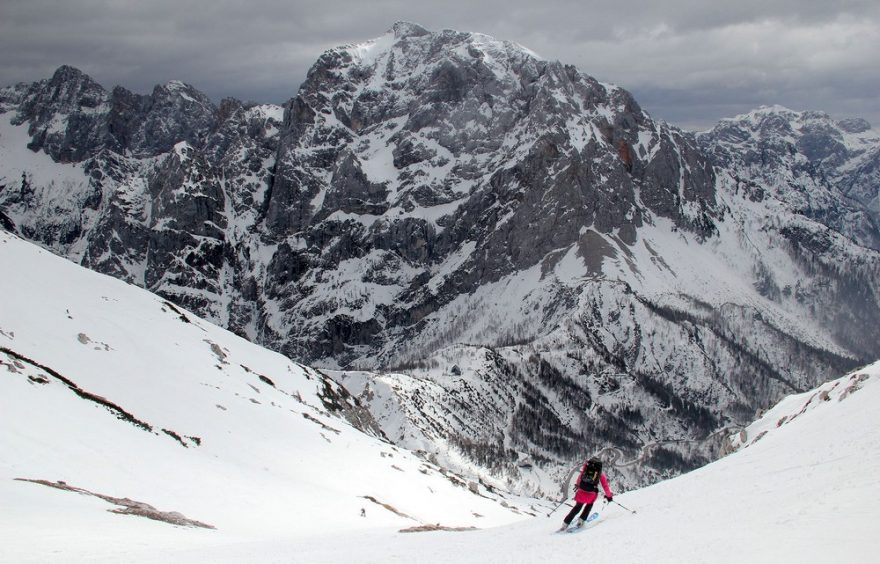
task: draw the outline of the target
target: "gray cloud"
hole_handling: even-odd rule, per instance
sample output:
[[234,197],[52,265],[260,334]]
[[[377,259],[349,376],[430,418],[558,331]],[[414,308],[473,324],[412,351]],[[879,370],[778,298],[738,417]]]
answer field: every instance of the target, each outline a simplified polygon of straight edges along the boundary
[[616,83],[634,92],[643,107],[657,117],[685,127],[704,128],[721,118],[764,104],[778,103],[797,109],[822,109],[838,117],[860,115],[880,125],[880,111],[876,100],[880,79],[875,53],[880,52],[880,4],[874,1],[743,0],[723,6],[703,0],[589,2],[568,0],[528,1],[443,2],[323,0],[256,0],[248,3],[226,0],[147,0],[124,2],[117,0],[4,0],[0,8],[0,85],[46,78],[62,63],[77,66],[108,87],[119,84],[139,92],[148,92],[154,84],[181,78],[217,99],[227,96],[259,101],[279,102],[293,96],[309,67],[325,48],[379,36],[396,20],[415,21],[432,30],[448,28],[481,32],[520,43],[548,58],[573,64],[602,81]]

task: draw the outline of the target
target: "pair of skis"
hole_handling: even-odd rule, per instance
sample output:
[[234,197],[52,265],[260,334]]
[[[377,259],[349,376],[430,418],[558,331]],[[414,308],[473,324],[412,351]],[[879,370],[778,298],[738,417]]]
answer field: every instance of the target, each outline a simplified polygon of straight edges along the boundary
[[[581,526],[570,526],[564,529],[560,529],[556,532],[565,532],[572,533],[577,532],[585,528],[587,524],[599,518],[601,509],[604,509],[609,502],[606,499],[599,511],[594,512],[588,516],[588,517]],[[637,512],[624,506],[615,500],[613,500],[609,503],[614,503],[631,514],[636,514]],[[557,508],[561,506],[561,503]],[[555,508],[551,513],[555,511]]]
[[599,512],[594,512],[589,515],[583,524],[570,526],[564,529],[559,530],[558,532],[575,533],[585,529],[586,525],[598,519],[600,515]]

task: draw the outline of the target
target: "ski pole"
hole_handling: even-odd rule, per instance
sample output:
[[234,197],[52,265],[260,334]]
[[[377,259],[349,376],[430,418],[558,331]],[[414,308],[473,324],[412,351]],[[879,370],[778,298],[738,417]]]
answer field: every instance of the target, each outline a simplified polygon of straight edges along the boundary
[[564,504],[568,501],[567,499],[563,499],[555,508],[550,511],[547,515],[548,518],[557,510]]
[[612,502],[616,504],[632,514],[636,514],[637,512],[634,510],[632,510],[624,506],[615,500],[612,499]]

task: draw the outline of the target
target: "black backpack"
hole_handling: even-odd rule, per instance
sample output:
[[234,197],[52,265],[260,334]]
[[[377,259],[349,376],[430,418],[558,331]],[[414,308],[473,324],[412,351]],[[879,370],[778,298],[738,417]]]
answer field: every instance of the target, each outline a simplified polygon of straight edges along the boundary
[[578,488],[587,491],[598,491],[598,485],[602,471],[602,464],[600,460],[596,459],[590,459],[586,464],[579,483],[578,484]]

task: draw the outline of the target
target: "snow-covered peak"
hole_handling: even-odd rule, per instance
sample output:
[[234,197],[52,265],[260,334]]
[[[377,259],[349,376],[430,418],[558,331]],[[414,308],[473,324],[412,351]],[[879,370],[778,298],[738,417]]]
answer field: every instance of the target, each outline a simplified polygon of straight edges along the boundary
[[91,113],[104,111],[109,96],[105,89],[86,74],[77,68],[67,65],[63,65],[57,69],[49,80],[33,84],[20,110],[21,117],[29,119],[45,119],[52,114],[67,114],[77,112]]
[[793,110],[785,106],[778,104],[771,104],[769,105],[762,105],[757,108],[733,118],[735,120],[742,121],[744,120],[759,121],[769,116],[782,116],[793,120],[807,112]]
[[392,34],[397,38],[401,38],[413,36],[421,36],[430,33],[425,28],[418,24],[406,21],[397,21],[387,32]]
[[429,31],[414,22],[398,21],[382,35],[363,42],[345,45],[331,49],[326,53],[341,52],[348,52],[354,59],[362,64],[368,65],[384,54],[397,43],[403,40],[431,35]]
[[[514,42],[498,40],[486,34],[445,29],[440,31],[429,31],[420,25],[408,22],[398,22],[380,37],[363,42],[330,49],[321,58],[326,61],[329,57],[337,66],[341,63],[335,57],[344,54],[342,64],[352,64],[366,71],[375,68],[388,78],[430,70],[433,63],[441,61],[455,61],[468,63],[475,59],[483,59],[486,64],[499,67],[520,64],[522,59],[544,60],[534,52]],[[390,69],[387,63],[390,56],[394,59]],[[375,63],[382,61],[379,69]]]
[[830,116],[826,112],[809,110],[795,110],[779,104],[772,104],[768,105],[762,105],[749,111],[730,118],[724,118],[720,122],[733,122],[759,124],[766,119],[771,118],[781,117],[792,122],[802,122],[812,120],[829,120]]
[[880,130],[873,129],[866,120],[855,118],[837,120],[825,112],[813,111],[798,111],[776,105],[760,107],[750,112],[722,121],[709,131],[698,134],[697,140],[718,164],[732,171],[738,182],[748,179],[762,190],[773,194],[793,210],[814,218],[872,248],[880,248],[880,233],[876,228],[880,206],[880,193],[878,189],[880,174]]
[[756,136],[793,136],[797,127],[804,121],[805,112],[795,111],[780,105],[771,105],[769,106],[761,106],[746,113],[730,118],[723,119],[712,131],[725,130],[735,130],[739,132],[744,132],[744,137],[749,138]]
[[209,108],[213,108],[213,105],[208,97],[199,91],[193,86],[178,80],[172,80],[158,86],[157,84],[153,91],[153,99],[159,99],[169,97],[178,98],[186,102],[197,104]]
[[437,47],[442,44],[447,44],[449,48],[441,50],[451,53],[468,51],[472,58],[478,53],[488,54],[494,57],[526,56],[538,60],[544,60],[541,56],[529,49],[514,42],[497,39],[489,35],[475,32],[464,32],[448,29],[436,32],[429,31],[417,24],[408,22],[397,22],[382,36],[363,42],[332,49],[328,52],[341,51],[349,53],[354,60],[365,66],[370,66],[396,46],[406,42],[409,47],[412,41],[431,45],[431,50],[435,52],[442,51]]
[[174,91],[191,88],[187,84],[179,80],[172,80],[165,83],[165,87],[170,90]]
[[[760,162],[764,168],[769,164],[788,168],[809,166],[821,168],[826,176],[837,176],[859,170],[876,169],[875,162],[880,154],[880,131],[874,130],[867,121],[859,118],[850,118],[837,121],[825,112],[813,111],[798,111],[776,105],[761,107],[744,114],[723,120],[711,130],[698,135],[701,143],[714,151],[713,147],[720,147],[737,153],[750,163]],[[851,181],[845,181],[844,185],[861,184],[859,177]],[[872,190],[862,190],[867,196]]]
[[862,118],[848,118],[835,121],[827,112],[809,110],[799,111],[778,105],[765,105],[734,117],[724,119],[708,133],[733,127],[747,130],[762,135],[781,134],[800,135],[822,130],[833,136],[850,140],[854,142],[876,141],[880,140],[880,133],[873,131],[870,123]]

